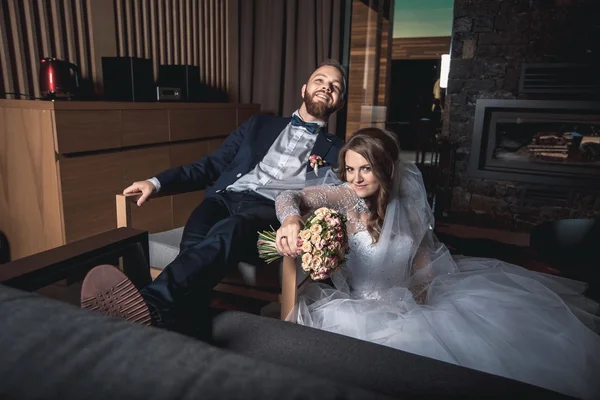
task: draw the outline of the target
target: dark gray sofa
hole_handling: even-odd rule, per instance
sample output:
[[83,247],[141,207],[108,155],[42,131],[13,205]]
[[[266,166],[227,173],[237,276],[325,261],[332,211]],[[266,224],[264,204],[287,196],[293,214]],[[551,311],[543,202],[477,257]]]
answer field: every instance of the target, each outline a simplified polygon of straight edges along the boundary
[[282,399],[356,399],[385,398],[381,395],[341,384],[297,370],[236,354],[179,334],[135,324],[79,309],[71,305],[37,295],[1,286],[0,291],[0,398],[5,399]]
[[558,398],[564,396],[532,386],[366,342],[281,321],[234,311],[219,312],[213,319],[213,341],[207,343],[174,333],[140,325],[80,309],[70,304],[30,292],[59,279],[81,274],[92,265],[118,252],[127,256],[126,269],[139,279],[143,279],[143,270],[131,268],[136,248],[143,257],[145,233],[129,229],[112,236],[108,234],[80,244],[67,260],[67,246],[0,266],[0,321],[0,399],[296,399],[351,399],[433,397],[505,398],[523,397]]

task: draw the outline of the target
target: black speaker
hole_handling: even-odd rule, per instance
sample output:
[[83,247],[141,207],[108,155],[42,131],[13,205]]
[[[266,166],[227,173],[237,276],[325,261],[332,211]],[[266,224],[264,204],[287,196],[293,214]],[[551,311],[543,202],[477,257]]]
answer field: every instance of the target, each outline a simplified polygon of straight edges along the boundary
[[155,87],[152,60],[148,59],[132,57],[102,57],[102,61],[104,88],[104,99],[108,101],[120,101],[145,102],[156,101],[156,89]]
[[206,101],[206,94],[200,80],[200,67],[189,65],[159,65],[158,86],[163,87],[177,88],[181,89],[181,94],[184,101],[197,102]]

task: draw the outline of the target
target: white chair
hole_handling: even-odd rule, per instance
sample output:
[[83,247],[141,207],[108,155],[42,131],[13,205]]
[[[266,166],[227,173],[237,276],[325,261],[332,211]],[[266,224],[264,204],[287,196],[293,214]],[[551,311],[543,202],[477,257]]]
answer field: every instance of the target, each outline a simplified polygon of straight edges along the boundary
[[[281,303],[280,319],[285,319],[294,307],[299,289],[309,281],[309,277],[298,267],[296,258],[284,257],[282,261],[270,264],[254,265],[243,262],[238,264],[237,269],[224,278],[214,289],[221,292],[271,302]],[[183,232],[183,226],[167,231],[149,234],[149,261],[153,280],[170,263],[175,259],[179,252],[179,246]],[[130,195],[116,194],[117,227],[131,227],[131,203],[139,196],[135,194]],[[152,197],[161,197],[160,192]]]

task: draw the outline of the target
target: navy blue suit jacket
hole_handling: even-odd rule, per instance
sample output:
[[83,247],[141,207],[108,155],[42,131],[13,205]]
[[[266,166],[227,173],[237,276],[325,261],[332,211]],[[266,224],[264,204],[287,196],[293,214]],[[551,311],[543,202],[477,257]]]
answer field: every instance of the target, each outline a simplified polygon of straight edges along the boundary
[[[275,140],[292,119],[288,117],[280,117],[264,115],[255,115],[243,123],[227,137],[222,146],[213,153],[189,165],[173,168],[156,175],[161,185],[161,190],[178,193],[206,189],[206,196],[210,196],[232,184],[240,177],[252,171],[255,167],[264,157]],[[336,136],[326,133],[318,133],[318,137],[310,154],[320,155],[326,162],[326,166],[337,167],[338,153],[344,142]],[[310,168],[307,161],[307,172]]]

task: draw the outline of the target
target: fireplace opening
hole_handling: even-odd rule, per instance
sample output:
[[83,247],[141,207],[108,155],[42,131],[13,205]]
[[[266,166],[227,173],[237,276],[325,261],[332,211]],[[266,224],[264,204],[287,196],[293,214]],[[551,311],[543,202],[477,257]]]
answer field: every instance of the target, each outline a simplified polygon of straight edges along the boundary
[[563,117],[551,122],[546,119],[540,119],[535,116],[522,116],[515,118],[498,121],[495,148],[493,152],[493,157],[498,160],[525,162],[600,166],[600,121],[582,121],[582,119],[570,119]]
[[535,183],[600,186],[600,103],[526,100],[477,100],[469,171],[471,176],[500,180],[511,180]]

